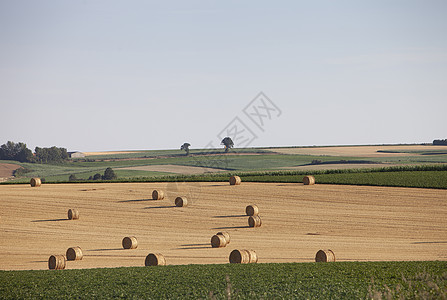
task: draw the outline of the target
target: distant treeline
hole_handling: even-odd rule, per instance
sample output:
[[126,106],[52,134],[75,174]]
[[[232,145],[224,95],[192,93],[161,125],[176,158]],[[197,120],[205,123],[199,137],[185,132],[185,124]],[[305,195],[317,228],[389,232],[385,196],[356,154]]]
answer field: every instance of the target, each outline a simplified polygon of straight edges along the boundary
[[444,140],[435,140],[433,141],[433,145],[447,145],[447,139],[442,139]]
[[36,147],[34,155],[31,150],[27,148],[26,144],[21,142],[17,143],[11,141],[8,142],[0,146],[0,160],[10,160],[22,162],[39,163],[53,163],[62,162],[69,159],[69,156],[66,148],[62,148],[54,146],[50,148],[44,148]]

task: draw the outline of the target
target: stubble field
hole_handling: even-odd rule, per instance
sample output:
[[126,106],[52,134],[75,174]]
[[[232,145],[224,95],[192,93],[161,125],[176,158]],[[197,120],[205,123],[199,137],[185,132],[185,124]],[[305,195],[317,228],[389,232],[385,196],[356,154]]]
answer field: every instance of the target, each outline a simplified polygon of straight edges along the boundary
[[[227,263],[229,254],[234,249],[254,249],[259,257],[259,263],[276,262],[312,262],[318,249],[333,249],[338,261],[408,261],[447,260],[447,190],[380,187],[323,185],[306,186],[295,183],[243,183],[239,186],[213,182],[209,183],[120,183],[43,185],[37,189],[26,185],[0,186],[0,241],[0,270],[11,270],[47,269],[48,257],[53,254],[64,254],[68,247],[80,246],[84,253],[84,260],[67,263],[67,269],[133,266],[144,266],[145,255],[152,252],[163,253],[169,265],[186,264],[214,264]],[[249,228],[244,208],[249,204],[258,204],[263,225],[258,228]],[[225,248],[211,248],[210,237],[219,231],[229,231],[232,242]],[[122,250],[121,240],[126,236],[137,236],[138,248],[134,250]],[[180,195],[186,195],[192,203],[189,207],[179,208],[174,206],[174,198]],[[156,188],[165,190],[167,194],[164,200],[151,200],[151,192]],[[67,210],[71,208],[77,208],[80,212],[80,220],[67,220]]]

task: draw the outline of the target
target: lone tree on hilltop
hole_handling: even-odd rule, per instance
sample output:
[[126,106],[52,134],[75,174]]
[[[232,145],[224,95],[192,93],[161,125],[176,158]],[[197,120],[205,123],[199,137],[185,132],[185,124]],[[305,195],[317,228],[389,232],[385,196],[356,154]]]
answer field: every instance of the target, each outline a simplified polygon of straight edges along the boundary
[[191,145],[188,143],[184,143],[180,148],[180,150],[184,150],[186,152],[186,156],[188,156],[190,151],[189,148]]
[[234,145],[234,144],[231,138],[230,137],[226,137],[221,141],[221,145],[224,145],[225,147],[225,152],[227,153]]

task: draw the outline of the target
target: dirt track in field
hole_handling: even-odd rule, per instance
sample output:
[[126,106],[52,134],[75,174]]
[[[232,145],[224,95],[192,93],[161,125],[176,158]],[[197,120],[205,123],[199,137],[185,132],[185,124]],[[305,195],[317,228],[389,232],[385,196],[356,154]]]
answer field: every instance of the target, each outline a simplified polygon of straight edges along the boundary
[[314,155],[344,156],[353,157],[388,157],[411,156],[419,155],[415,153],[390,153],[376,152],[379,151],[422,151],[447,150],[447,146],[419,145],[386,145],[382,146],[378,145],[379,146],[350,146],[322,147],[288,148],[277,148],[265,149],[283,154],[291,154]]
[[[67,269],[130,266],[144,266],[145,256],[151,252],[159,252],[165,255],[168,264],[196,264],[227,263],[229,254],[234,249],[253,249],[258,253],[260,263],[273,262],[312,262],[318,249],[332,249],[339,261],[447,260],[447,190],[323,185],[305,186],[301,184],[267,183],[243,183],[239,186],[231,186],[227,183],[115,183],[111,184],[73,184],[43,185],[38,188],[32,188],[28,185],[14,185],[0,186],[0,269],[46,269],[49,256],[53,254],[64,254],[68,247],[81,246],[85,255],[83,261],[67,262]],[[263,224],[258,228],[248,228],[245,206],[253,203],[259,206]],[[213,249],[210,245],[210,236],[223,229],[231,234],[231,243],[225,248]],[[123,250],[121,244],[123,237],[133,235],[137,237],[139,245],[136,250]],[[190,207],[180,208],[172,206],[176,195],[187,195],[193,203]],[[168,191],[165,200],[150,200],[153,188],[160,188]],[[80,212],[80,220],[67,221],[68,208],[77,208]]]

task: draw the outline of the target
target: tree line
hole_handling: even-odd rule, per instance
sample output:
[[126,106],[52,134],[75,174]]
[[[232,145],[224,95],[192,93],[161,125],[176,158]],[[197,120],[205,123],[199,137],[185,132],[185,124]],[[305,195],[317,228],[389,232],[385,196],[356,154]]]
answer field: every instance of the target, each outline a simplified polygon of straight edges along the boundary
[[66,148],[58,147],[54,146],[49,148],[45,148],[36,147],[34,154],[31,150],[27,148],[26,144],[22,142],[17,143],[10,141],[0,146],[0,160],[10,160],[22,162],[39,163],[53,163],[62,162],[69,159],[69,155]]
[[[104,171],[104,175],[99,174],[101,173],[97,173],[94,175],[89,177],[88,180],[112,180],[117,179],[117,176],[113,169],[109,167]],[[76,181],[80,180],[83,181],[82,179],[78,179],[75,174],[71,174],[69,177],[69,181]]]
[[447,139],[438,139],[440,140],[435,140],[433,141],[433,145],[447,145]]

